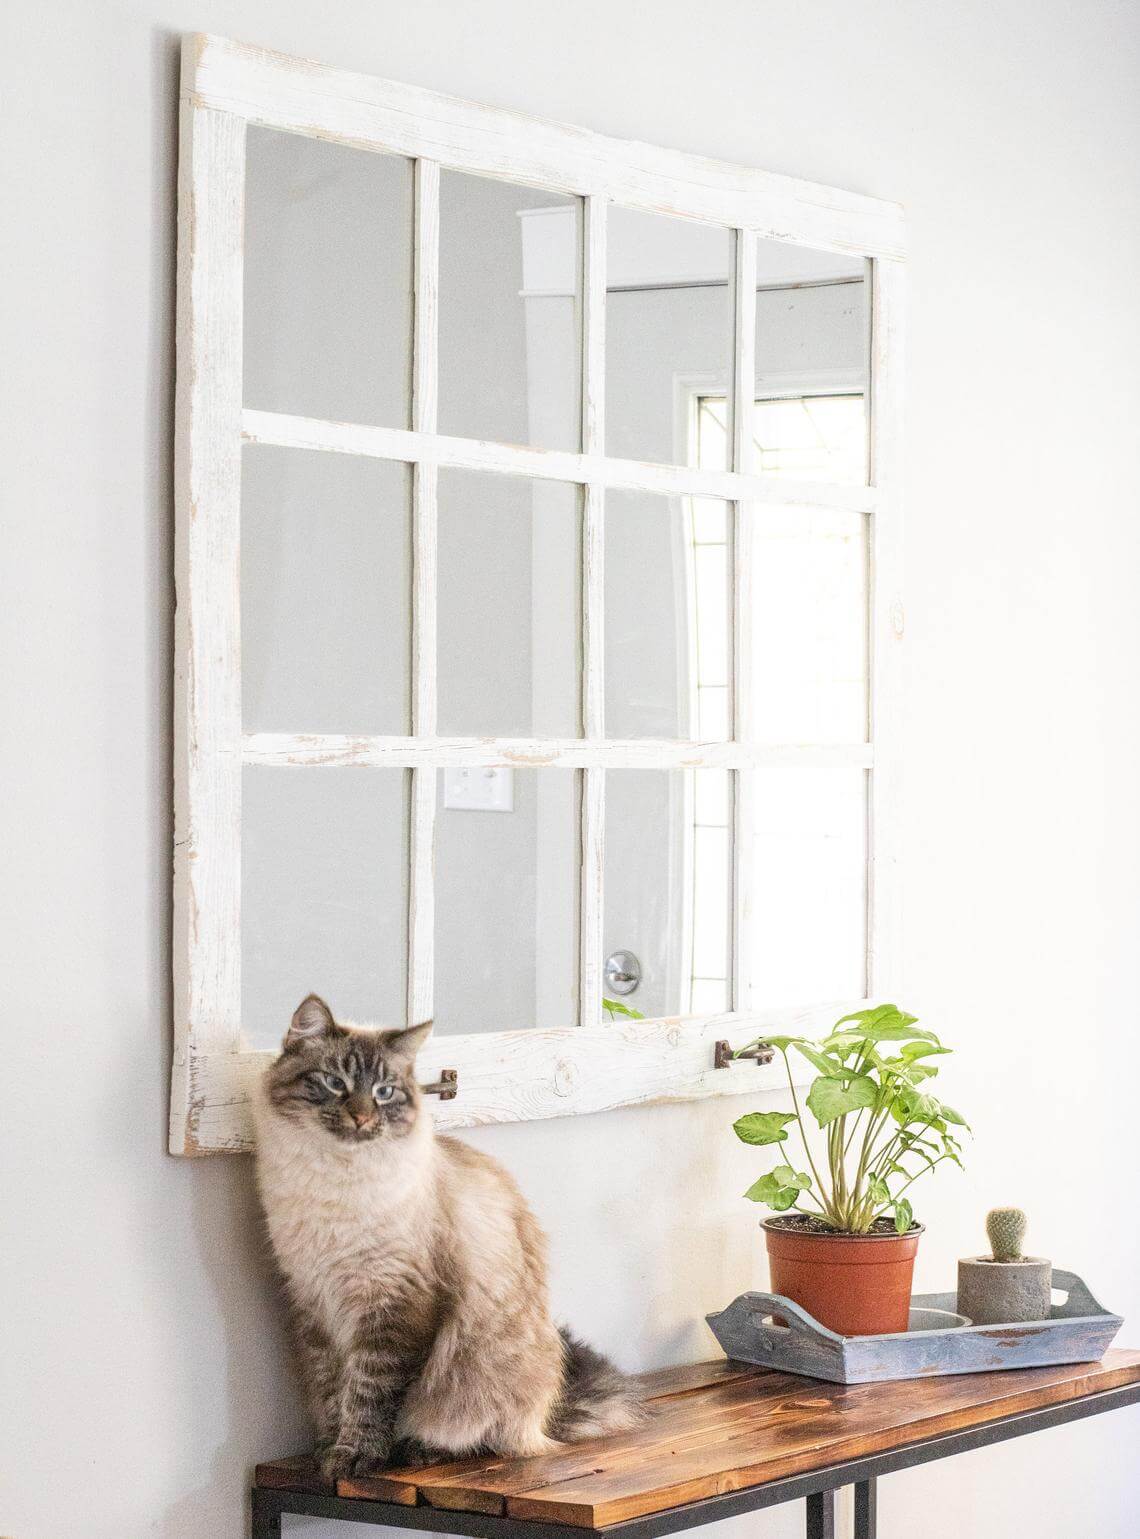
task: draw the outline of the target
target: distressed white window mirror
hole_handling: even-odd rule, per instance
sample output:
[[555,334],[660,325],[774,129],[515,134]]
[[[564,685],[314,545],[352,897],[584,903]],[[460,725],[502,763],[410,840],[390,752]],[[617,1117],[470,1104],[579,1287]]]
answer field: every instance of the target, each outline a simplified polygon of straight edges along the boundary
[[183,47],[179,213],[175,997],[171,1149],[189,1154],[249,1148],[248,1091],[302,994],[316,988],[347,1016],[398,1023],[436,1017],[422,1077],[456,1071],[458,1090],[436,1113],[444,1126],[539,1118],[778,1086],[780,1064],[714,1067],[716,1041],[739,1045],[768,1029],[811,1032],[898,986],[900,395],[904,222],[897,205],[644,144],[625,142],[203,35]]

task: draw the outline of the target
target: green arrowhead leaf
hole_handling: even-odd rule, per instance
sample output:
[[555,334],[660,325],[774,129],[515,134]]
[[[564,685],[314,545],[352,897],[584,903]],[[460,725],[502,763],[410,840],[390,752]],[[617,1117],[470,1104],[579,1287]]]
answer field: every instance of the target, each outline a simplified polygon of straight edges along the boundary
[[947,1122],[966,1127],[970,1126],[963,1117],[953,1108],[943,1102],[939,1102],[939,1109],[941,1117]]
[[810,1176],[803,1172],[796,1172],[789,1164],[783,1164],[774,1168],[771,1174],[780,1187],[793,1187],[796,1191],[809,1189],[811,1185]]
[[846,1113],[870,1106],[877,1100],[878,1088],[870,1077],[860,1075],[845,1081],[836,1077],[824,1076],[814,1081],[807,1098],[807,1104],[815,1116],[820,1126],[825,1126]]
[[950,1054],[952,1050],[934,1042],[924,1041],[911,1041],[902,1046],[900,1050],[902,1056],[909,1060],[930,1056]]
[[868,1192],[873,1201],[878,1204],[884,1204],[890,1200],[890,1193],[885,1181],[880,1176],[873,1176],[868,1183]]
[[602,1006],[611,1016],[618,1015],[631,1019],[640,1020],[645,1018],[643,1014],[635,1009],[626,1005],[619,1001],[603,997]]
[[858,1022],[860,1035],[872,1041],[920,1039],[938,1045],[938,1038],[934,1033],[915,1027],[916,1017],[900,1010],[894,1004],[886,1004],[846,1016],[836,1023],[836,1031],[849,1022]]
[[839,1060],[829,1057],[806,1041],[797,1039],[793,1043],[797,1050],[822,1073],[826,1075],[834,1075],[842,1073],[843,1067]]
[[777,1211],[784,1211],[793,1206],[798,1196],[798,1189],[793,1187],[781,1188],[770,1201],[770,1206]]
[[735,1133],[743,1142],[753,1145],[764,1145],[786,1140],[788,1136],[784,1128],[785,1124],[795,1120],[795,1112],[766,1112],[745,1114],[733,1124]]
[[894,1205],[894,1220],[896,1232],[904,1235],[909,1229],[913,1220],[913,1210],[910,1202],[904,1198],[898,1198]]
[[775,1181],[771,1173],[761,1177],[748,1188],[744,1195],[748,1200],[770,1204],[772,1199],[780,1189],[779,1183]]
[[853,1033],[834,1032],[819,1045],[824,1052],[838,1052],[841,1056],[845,1056],[853,1050],[861,1046],[865,1040],[861,1035]]
[[943,1153],[962,1169],[966,1169],[957,1148],[956,1141],[944,1135],[943,1140]]

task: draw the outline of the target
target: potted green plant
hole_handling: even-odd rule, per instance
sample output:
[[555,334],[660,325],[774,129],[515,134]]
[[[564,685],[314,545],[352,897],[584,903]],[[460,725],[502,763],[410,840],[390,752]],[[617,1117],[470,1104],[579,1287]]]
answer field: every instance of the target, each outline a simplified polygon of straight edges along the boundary
[[[764,1224],[773,1291],[795,1300],[821,1323],[844,1335],[880,1334],[907,1330],[914,1258],[923,1226],[915,1222],[908,1192],[914,1181],[947,1160],[961,1166],[961,1144],[950,1128],[967,1126],[961,1115],[925,1088],[939,1070],[930,1060],[949,1052],[934,1033],[917,1028],[916,1018],[890,1003],[844,1016],[824,1040],[766,1035],[759,1040],[782,1053],[794,1109],[746,1114],[733,1123],[737,1137],[751,1145],[784,1145],[792,1123],[800,1134],[806,1170],[784,1160],[753,1183],[744,1196],[776,1211]],[[818,1071],[801,1108],[788,1053],[800,1053]],[[819,1131],[808,1127],[809,1113]]]

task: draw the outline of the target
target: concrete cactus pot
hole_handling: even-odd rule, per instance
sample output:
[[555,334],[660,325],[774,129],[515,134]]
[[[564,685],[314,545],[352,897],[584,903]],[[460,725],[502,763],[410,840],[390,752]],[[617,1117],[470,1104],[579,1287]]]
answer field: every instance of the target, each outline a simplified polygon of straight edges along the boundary
[[1043,1320],[1049,1318],[1051,1307],[1052,1262],[1046,1258],[1022,1257],[1015,1260],[996,1260],[990,1255],[959,1259],[957,1301],[958,1311],[978,1326]]

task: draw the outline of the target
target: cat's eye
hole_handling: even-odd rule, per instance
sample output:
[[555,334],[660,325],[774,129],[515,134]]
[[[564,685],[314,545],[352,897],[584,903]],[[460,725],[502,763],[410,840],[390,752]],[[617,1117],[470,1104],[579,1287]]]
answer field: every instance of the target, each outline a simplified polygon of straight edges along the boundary
[[346,1092],[347,1086],[343,1078],[339,1075],[328,1073],[322,1073],[317,1076],[318,1082],[332,1094],[341,1095]]
[[395,1096],[395,1086],[391,1084],[378,1083],[373,1086],[373,1093],[374,1099],[378,1102],[388,1102]]

